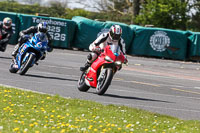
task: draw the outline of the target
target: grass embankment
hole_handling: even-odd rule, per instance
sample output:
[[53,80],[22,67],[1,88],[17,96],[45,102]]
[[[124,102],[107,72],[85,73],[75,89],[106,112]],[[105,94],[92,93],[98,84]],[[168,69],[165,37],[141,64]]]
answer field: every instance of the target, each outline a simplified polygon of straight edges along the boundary
[[70,132],[95,133],[93,132],[102,133],[108,133],[106,132],[115,133],[125,133],[142,133],[146,132],[171,133],[175,132],[182,133],[200,133],[200,121],[187,121],[181,120],[174,118],[144,111],[127,107],[110,105],[106,106],[94,102],[86,101],[75,99],[68,99],[57,96],[52,96],[44,94],[39,94],[27,91],[24,91],[12,88],[0,87],[0,132],[3,133],[19,132],[36,133],[44,133],[54,132],[59,133]]

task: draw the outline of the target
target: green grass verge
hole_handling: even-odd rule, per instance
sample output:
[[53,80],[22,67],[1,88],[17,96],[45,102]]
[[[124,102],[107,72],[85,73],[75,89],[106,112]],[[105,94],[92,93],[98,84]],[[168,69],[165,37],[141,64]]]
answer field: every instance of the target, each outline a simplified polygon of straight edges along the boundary
[[146,132],[153,133],[151,132],[162,133],[200,133],[200,121],[188,121],[182,120],[175,118],[145,111],[122,106],[107,105],[107,106],[94,102],[75,99],[70,99],[64,98],[57,96],[52,96],[45,94],[41,94],[35,93],[28,91],[24,91],[17,89],[4,87],[0,87],[0,132],[3,133],[19,132],[21,133],[25,132],[30,133],[47,133],[54,132],[58,133],[71,132],[75,133],[79,132],[84,133],[95,133],[93,132],[102,133],[132,133],[141,133]]

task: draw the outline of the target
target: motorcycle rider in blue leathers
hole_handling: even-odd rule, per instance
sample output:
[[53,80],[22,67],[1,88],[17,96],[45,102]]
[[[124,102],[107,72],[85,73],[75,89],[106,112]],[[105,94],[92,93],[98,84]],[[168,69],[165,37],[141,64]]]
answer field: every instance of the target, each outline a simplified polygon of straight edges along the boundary
[[[20,32],[19,34],[20,38],[18,39],[18,43],[15,47],[13,53],[12,51],[12,56],[15,58],[19,49],[23,43],[24,43],[31,37],[28,35],[32,34],[33,35],[38,32],[41,32],[46,33],[46,34],[48,38],[48,42],[49,40],[48,45],[49,47],[48,52],[52,52],[53,48],[52,41],[52,39],[49,33],[48,32],[48,26],[46,22],[42,22],[40,23],[36,26],[33,26],[27,29]],[[46,56],[46,54],[45,54],[41,60],[43,60]]]

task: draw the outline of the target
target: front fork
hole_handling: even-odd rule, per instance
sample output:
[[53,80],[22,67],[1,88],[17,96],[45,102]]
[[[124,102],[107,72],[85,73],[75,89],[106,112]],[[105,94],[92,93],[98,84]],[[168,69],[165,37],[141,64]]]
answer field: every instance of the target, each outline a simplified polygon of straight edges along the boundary
[[[106,69],[103,69],[106,67],[104,66],[101,67],[100,75],[98,76],[97,83],[103,79],[103,76],[105,76],[104,73],[105,75]],[[117,70],[117,68],[112,68],[113,74],[115,74]]]
[[[23,58],[22,63],[22,65],[24,61],[25,63],[26,59],[27,61],[31,54],[35,55],[35,53],[30,52],[32,53],[26,53],[25,57]],[[35,58],[32,63],[30,67],[31,67],[35,64],[36,58]]]

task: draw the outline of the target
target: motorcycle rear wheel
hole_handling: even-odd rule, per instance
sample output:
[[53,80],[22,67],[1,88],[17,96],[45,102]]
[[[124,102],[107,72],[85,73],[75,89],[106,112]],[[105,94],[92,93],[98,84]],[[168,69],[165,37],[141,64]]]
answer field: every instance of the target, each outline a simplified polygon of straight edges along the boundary
[[77,89],[78,87],[79,91],[83,92],[87,92],[88,91],[90,87],[87,85],[86,86],[85,79],[86,74],[84,71],[81,75],[80,80],[79,78]]
[[27,60],[22,64],[20,70],[19,68],[19,73],[20,75],[24,75],[28,70],[32,64],[33,60],[37,57],[34,56],[36,55],[30,54]]
[[96,92],[98,95],[102,95],[106,92],[108,88],[111,83],[113,76],[113,72],[111,68],[107,68],[105,72],[105,73],[102,74],[102,78],[101,76],[100,79],[97,84],[96,91]]

